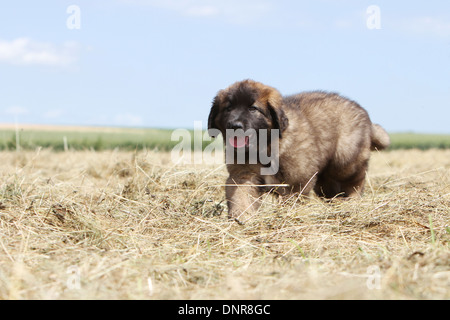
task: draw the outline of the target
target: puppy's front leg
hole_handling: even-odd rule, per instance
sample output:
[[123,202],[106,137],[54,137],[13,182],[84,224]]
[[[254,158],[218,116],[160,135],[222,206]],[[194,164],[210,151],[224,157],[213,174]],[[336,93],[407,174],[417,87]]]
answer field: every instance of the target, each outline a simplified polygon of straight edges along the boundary
[[234,220],[240,224],[243,224],[251,218],[253,214],[255,214],[260,205],[260,189],[255,183],[255,179],[247,178],[235,178],[229,177],[227,181],[226,192],[226,196],[228,207],[228,218]]

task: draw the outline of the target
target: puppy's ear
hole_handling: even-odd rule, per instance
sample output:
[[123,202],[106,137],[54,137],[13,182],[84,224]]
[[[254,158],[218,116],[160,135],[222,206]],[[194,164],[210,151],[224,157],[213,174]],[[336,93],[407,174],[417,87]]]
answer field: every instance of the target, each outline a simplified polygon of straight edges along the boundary
[[282,103],[281,104],[281,99],[277,99],[277,101],[269,101],[268,104],[268,108],[272,119],[273,127],[274,129],[278,129],[279,131],[279,135],[280,139],[282,138],[282,134],[286,129],[288,127],[289,121],[285,113],[282,109],[281,107]]
[[219,135],[219,130],[217,125],[215,119],[218,113],[219,113],[221,101],[221,92],[219,92],[219,94],[214,98],[210,112],[208,119],[208,133],[211,137],[215,138]]

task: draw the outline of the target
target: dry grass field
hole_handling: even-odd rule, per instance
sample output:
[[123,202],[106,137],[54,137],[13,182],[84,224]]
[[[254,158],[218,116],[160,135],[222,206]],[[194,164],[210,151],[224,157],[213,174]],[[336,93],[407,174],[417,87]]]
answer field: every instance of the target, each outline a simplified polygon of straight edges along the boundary
[[227,220],[223,186],[227,172],[223,165],[173,165],[169,153],[155,152],[83,151],[53,152],[49,150],[0,152],[0,299],[450,299],[450,150],[399,150],[373,154],[365,194],[359,199],[326,203],[314,196],[302,198],[295,196],[282,202],[271,196],[265,196],[258,216],[243,227]]

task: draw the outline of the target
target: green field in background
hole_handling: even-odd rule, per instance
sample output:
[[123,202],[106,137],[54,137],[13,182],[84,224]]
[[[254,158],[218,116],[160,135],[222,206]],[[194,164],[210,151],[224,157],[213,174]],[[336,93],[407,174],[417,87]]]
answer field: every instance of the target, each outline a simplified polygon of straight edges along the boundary
[[[91,131],[87,127],[86,129],[74,131],[54,130],[49,131],[43,130],[21,129],[17,131],[9,129],[0,130],[0,150],[17,150],[17,141],[19,145],[19,149],[32,150],[39,147],[46,148],[50,148],[56,151],[73,150],[81,150],[90,149],[98,151],[118,148],[122,150],[132,150],[153,149],[168,151],[180,143],[181,138],[171,140],[172,136],[173,130],[161,129],[143,129],[121,128],[105,129],[104,131],[98,128]],[[450,135],[421,134],[409,133],[395,133],[390,134],[392,143],[390,149],[411,149],[415,148],[424,150],[433,148],[442,149],[450,148]],[[191,141],[191,145],[193,148],[193,131],[190,129]],[[202,141],[203,148],[210,143],[209,141]]]
[[406,133],[394,133],[390,134],[391,140],[391,145],[390,149],[419,149],[423,150],[432,149],[446,149],[450,148],[450,135],[428,134]]
[[56,151],[64,151],[65,149],[76,150],[92,149],[97,151],[117,148],[127,150],[140,150],[145,148],[169,150],[178,143],[172,142],[171,137],[172,131],[159,129],[118,129],[101,131],[97,130],[93,131],[86,130],[74,131],[18,130],[18,140],[16,130],[0,130],[0,150],[17,150],[17,141],[21,149],[34,149],[38,147],[51,148]]

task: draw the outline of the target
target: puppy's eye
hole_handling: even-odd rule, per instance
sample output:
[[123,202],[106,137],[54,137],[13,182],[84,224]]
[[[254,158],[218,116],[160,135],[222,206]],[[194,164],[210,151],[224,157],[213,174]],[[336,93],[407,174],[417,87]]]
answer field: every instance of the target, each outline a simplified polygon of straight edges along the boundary
[[254,112],[258,111],[258,108],[256,106],[253,106],[249,107],[249,109],[250,112]]
[[226,112],[230,112],[232,110],[232,106],[230,105],[226,107],[225,110]]

